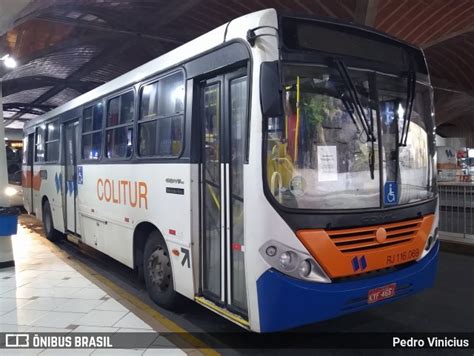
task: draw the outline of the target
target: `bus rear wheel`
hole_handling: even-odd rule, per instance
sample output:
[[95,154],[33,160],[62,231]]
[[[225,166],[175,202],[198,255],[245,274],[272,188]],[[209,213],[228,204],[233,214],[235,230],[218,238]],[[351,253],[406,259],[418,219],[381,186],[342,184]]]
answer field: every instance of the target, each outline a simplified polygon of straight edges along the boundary
[[43,227],[44,231],[48,240],[53,241],[53,242],[59,240],[63,236],[59,231],[55,230],[52,215],[51,208],[48,200],[46,200],[43,205],[43,215],[42,213]]
[[179,306],[181,297],[174,289],[173,277],[170,258],[164,239],[160,235],[157,231],[153,231],[148,238],[145,244],[143,260],[143,265],[144,277],[147,290],[150,297],[155,303],[167,309],[174,309]]

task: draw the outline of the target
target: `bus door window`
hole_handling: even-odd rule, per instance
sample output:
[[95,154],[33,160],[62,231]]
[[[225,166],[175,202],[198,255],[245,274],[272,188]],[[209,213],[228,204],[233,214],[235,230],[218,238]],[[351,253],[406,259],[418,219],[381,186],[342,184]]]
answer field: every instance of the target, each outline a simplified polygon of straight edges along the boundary
[[231,261],[230,265],[232,276],[231,300],[231,304],[243,310],[247,310],[247,305],[245,275],[244,252],[242,248],[245,244],[244,233],[244,182],[243,171],[245,155],[245,145],[247,118],[247,77],[240,77],[230,81],[230,102],[231,106],[230,115],[230,126],[231,151],[230,170],[231,174],[230,209],[231,220],[230,224],[231,230],[231,245],[235,247],[232,248]]
[[59,157],[59,136],[60,138],[59,129],[59,122],[55,121],[47,124],[46,128],[45,155],[45,160],[49,162],[54,162],[58,161]]
[[296,93],[288,90],[285,94],[286,124],[287,151],[293,162],[295,161],[296,146],[297,142],[296,140],[297,114],[297,106]]
[[95,160],[99,159],[101,155],[102,139],[103,106],[102,102],[99,102],[94,105],[83,110],[82,138],[82,159],[87,160]]
[[222,297],[221,288],[221,201],[220,147],[220,83],[205,86],[203,93],[203,136],[203,180],[204,212],[203,216],[204,234],[204,258],[206,263],[206,267],[204,271],[204,290],[220,299]]
[[140,94],[140,113],[138,129],[138,154],[143,157],[153,156],[166,157],[177,157],[181,152],[183,135],[182,128],[184,117],[184,78],[183,73],[179,72],[163,78],[156,82],[147,85],[142,88]]
[[130,91],[122,95],[109,100],[108,107],[106,137],[106,152],[107,158],[123,158],[130,157],[132,153],[133,122],[134,116],[134,91]]
[[45,130],[45,125],[40,125],[42,126],[37,127],[36,131],[35,142],[35,162],[44,162],[45,156],[44,148],[45,136],[44,134]]

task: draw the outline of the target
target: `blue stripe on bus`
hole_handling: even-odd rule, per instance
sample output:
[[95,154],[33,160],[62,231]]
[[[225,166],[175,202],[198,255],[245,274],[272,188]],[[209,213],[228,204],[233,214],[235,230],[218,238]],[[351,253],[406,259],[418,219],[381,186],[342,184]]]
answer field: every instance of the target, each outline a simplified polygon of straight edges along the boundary
[[[438,241],[428,255],[420,261],[410,266],[388,274],[358,280],[326,284],[299,280],[285,275],[273,269],[266,271],[257,281],[257,289],[259,306],[260,326],[260,332],[275,332],[336,317],[345,314],[365,309],[369,307],[388,303],[418,292],[433,285],[436,274],[439,243]],[[372,304],[366,303],[369,290],[386,285],[397,282],[395,297]]]

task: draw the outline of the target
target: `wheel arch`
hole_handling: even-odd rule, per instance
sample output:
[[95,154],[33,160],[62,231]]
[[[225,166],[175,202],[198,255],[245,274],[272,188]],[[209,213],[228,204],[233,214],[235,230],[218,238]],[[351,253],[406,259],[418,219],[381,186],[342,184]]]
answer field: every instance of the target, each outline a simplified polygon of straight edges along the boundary
[[152,223],[147,221],[140,222],[135,228],[133,235],[133,265],[134,269],[138,272],[140,278],[144,277],[143,276],[143,256],[144,252],[145,244],[148,238],[153,231],[157,231],[160,237],[167,247],[166,241],[163,236],[160,230],[156,225]]

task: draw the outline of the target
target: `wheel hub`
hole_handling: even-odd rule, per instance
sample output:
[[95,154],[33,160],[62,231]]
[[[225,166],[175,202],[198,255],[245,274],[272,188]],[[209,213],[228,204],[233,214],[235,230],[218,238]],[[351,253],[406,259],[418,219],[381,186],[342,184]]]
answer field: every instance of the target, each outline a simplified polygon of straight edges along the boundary
[[166,252],[161,248],[157,248],[150,256],[148,260],[148,272],[150,279],[154,285],[156,285],[162,290],[166,290],[170,284],[171,274],[170,262],[169,257]]

